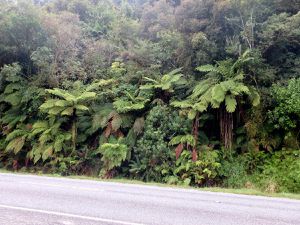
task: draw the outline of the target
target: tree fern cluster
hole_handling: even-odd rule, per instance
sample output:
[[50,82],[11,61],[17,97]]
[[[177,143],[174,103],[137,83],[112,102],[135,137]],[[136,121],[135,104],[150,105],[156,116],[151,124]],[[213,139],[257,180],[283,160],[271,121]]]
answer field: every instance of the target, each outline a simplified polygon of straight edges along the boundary
[[[106,178],[118,176],[177,184],[204,186],[237,186],[259,181],[258,185],[265,188],[273,177],[278,184],[284,184],[274,172],[283,167],[276,162],[279,155],[288,162],[299,160],[294,153],[300,147],[300,84],[299,80],[300,68],[300,8],[296,1],[238,0],[219,1],[211,0],[184,0],[178,1],[154,0],[130,1],[102,0],[0,1],[0,167],[15,170],[41,171],[66,175],[77,174],[100,176]],[[268,176],[265,180],[257,174]],[[266,163],[274,163],[275,168]]]

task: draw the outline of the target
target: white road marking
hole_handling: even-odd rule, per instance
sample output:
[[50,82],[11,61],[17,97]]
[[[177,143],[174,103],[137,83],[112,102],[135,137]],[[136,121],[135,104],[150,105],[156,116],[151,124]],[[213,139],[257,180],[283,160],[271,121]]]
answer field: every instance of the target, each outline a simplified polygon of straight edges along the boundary
[[100,222],[104,222],[117,224],[124,225],[145,225],[145,224],[129,222],[125,221],[109,219],[101,218],[97,217],[85,216],[72,214],[68,213],[64,213],[52,211],[36,209],[21,207],[5,205],[0,204],[0,208],[10,209],[23,211],[30,212],[45,214],[64,217],[80,219],[85,220],[95,221]]

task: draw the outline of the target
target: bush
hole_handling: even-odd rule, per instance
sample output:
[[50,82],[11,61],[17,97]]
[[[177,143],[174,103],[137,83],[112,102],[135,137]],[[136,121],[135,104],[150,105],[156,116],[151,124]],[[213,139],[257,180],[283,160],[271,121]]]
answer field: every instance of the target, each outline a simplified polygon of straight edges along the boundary
[[188,128],[189,121],[184,120],[179,116],[177,112],[165,106],[158,105],[151,109],[145,121],[145,130],[143,134],[137,143],[136,147],[134,148],[135,158],[132,162],[130,171],[132,176],[147,181],[156,181],[158,182],[163,180],[163,177],[161,171],[166,168],[173,167],[175,160],[175,153],[173,149],[168,146],[168,144],[172,137],[176,135],[181,133],[185,133]]
[[102,144],[99,148],[99,151],[102,155],[101,161],[103,161],[103,167],[100,172],[101,177],[110,178],[113,176],[113,169],[121,165],[122,162],[125,161],[128,152],[128,148],[126,145],[119,142],[120,143],[106,143]]
[[164,181],[169,184],[175,184],[194,185],[199,186],[210,185],[215,182],[214,178],[215,179],[217,175],[217,170],[220,166],[220,163],[218,161],[218,155],[216,151],[206,150],[200,153],[197,161],[193,162],[192,159],[192,155],[190,151],[184,150],[176,162],[175,166],[171,168],[161,171],[165,176]]
[[271,158],[267,160],[263,168],[263,172],[259,176],[261,185],[266,191],[270,191],[270,185],[277,186],[272,190],[279,192],[289,192],[300,193],[300,150],[294,151],[285,151],[284,150],[275,153]]
[[230,188],[240,188],[245,187],[246,182],[248,181],[247,178],[247,169],[246,162],[245,158],[241,156],[236,157],[232,157],[224,159],[221,161],[221,165],[219,169],[218,170],[218,174],[221,181],[222,186]]

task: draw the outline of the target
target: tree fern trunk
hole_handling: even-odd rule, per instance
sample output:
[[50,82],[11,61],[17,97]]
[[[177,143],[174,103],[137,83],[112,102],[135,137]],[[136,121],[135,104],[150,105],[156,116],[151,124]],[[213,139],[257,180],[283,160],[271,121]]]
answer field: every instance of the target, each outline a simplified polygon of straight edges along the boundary
[[72,124],[72,150],[74,154],[76,150],[76,140],[77,132],[76,125],[76,121],[74,120]]
[[223,105],[220,110],[220,137],[225,149],[232,149],[233,139],[233,114],[227,112],[225,107]]
[[199,127],[199,113],[197,112],[196,116],[193,123],[192,134],[194,137],[195,141],[195,145],[193,146],[192,155],[192,160],[195,161],[197,160],[197,149],[198,141],[199,129],[198,131]]
[[72,116],[72,132],[71,130],[72,134],[72,153],[74,154],[76,150],[76,146],[77,132],[76,114],[76,110],[75,108]]

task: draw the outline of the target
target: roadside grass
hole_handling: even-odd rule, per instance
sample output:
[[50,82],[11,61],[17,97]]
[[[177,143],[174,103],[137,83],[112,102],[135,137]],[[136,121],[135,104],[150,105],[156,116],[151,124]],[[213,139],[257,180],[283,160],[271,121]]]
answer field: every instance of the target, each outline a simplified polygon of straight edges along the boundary
[[117,183],[130,184],[134,184],[151,186],[162,187],[177,188],[194,190],[212,192],[238,194],[244,195],[261,196],[279,198],[283,198],[300,200],[300,194],[288,193],[272,193],[264,192],[260,190],[251,188],[233,189],[234,188],[211,187],[204,187],[200,188],[188,186],[180,185],[172,185],[160,183],[152,182],[145,182],[137,180],[130,179],[124,178],[102,179],[98,177],[80,176],[71,175],[69,176],[63,176],[59,174],[47,174],[40,172],[35,172],[35,173],[23,171],[15,172],[9,171],[4,169],[0,169],[0,173],[7,173],[29,175],[35,175],[48,177],[65,178],[85,180],[89,180],[107,182]]

